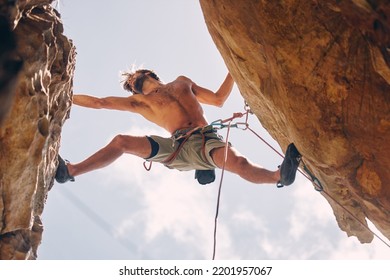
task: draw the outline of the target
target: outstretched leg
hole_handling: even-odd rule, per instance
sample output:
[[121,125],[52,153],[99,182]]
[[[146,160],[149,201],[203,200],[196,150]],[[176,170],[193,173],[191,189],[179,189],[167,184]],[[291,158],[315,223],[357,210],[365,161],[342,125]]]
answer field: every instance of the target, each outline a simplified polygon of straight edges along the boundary
[[[244,179],[253,183],[261,184],[264,183],[271,183],[269,184],[277,183],[280,179],[280,174],[279,170],[275,171],[271,171],[263,168],[251,162],[245,157],[239,154],[237,150],[229,146],[227,153],[227,160],[225,166],[225,170],[229,171],[238,175]],[[216,148],[211,151],[211,155],[213,159],[215,164],[220,168],[222,168],[224,163],[225,157],[225,147]]]
[[124,153],[132,154],[140,157],[145,158],[149,157],[151,153],[151,146],[149,140],[145,137],[141,137],[121,135],[116,135],[113,139],[109,144],[85,160],[79,163],[75,164],[67,163],[69,175],[73,176],[77,176],[97,169],[102,168],[112,163]]

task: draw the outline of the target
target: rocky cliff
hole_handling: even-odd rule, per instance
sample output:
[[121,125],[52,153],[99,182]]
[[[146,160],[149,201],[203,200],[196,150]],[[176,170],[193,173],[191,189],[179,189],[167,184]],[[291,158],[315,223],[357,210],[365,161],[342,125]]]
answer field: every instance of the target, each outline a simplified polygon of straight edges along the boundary
[[75,62],[75,51],[73,45],[63,34],[63,29],[59,15],[51,5],[52,0],[22,0],[16,1],[0,0],[0,32],[1,36],[0,59],[0,195],[0,259],[36,259],[37,249],[41,239],[43,228],[40,218],[48,191],[53,184],[53,177],[56,169],[61,129],[69,111],[72,91],[72,80]]
[[[201,5],[209,31],[244,97],[263,125],[284,150],[290,142],[294,142],[300,151],[307,166],[322,183],[325,190],[333,199],[323,194],[330,203],[339,226],[349,236],[356,236],[361,243],[371,242],[374,236],[363,225],[368,218],[390,240],[390,41],[390,1],[370,0],[321,1],[311,0],[260,1],[256,0],[237,1],[233,0],[200,0]],[[348,214],[338,203],[353,214],[357,219]]]

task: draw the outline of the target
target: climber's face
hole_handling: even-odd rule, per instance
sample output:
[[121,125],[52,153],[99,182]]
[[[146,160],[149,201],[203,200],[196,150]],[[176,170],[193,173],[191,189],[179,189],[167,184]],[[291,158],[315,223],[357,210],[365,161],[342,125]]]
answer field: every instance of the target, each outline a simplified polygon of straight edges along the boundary
[[143,94],[143,90],[142,92],[144,82],[148,77],[148,75],[144,73],[138,73],[136,77],[135,76],[134,87],[134,93],[139,94]]
[[126,73],[123,75],[128,77],[127,78],[123,86],[125,90],[130,91],[134,94],[144,94],[144,83],[147,79],[150,83],[159,83],[160,81],[159,77],[152,71],[150,70],[145,69],[141,69],[133,73]]

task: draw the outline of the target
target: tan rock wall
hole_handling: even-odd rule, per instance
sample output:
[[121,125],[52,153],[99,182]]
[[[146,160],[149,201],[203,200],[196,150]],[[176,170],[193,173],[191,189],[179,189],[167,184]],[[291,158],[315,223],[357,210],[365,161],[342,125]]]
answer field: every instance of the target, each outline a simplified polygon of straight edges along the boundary
[[[201,5],[210,34],[222,55],[242,94],[263,125],[284,150],[290,142],[294,142],[302,154],[307,165],[323,184],[327,192],[365,224],[368,217],[387,238],[390,238],[390,81],[390,52],[390,5],[388,1],[318,1],[288,0],[284,1],[226,0],[200,0]],[[332,200],[325,196],[332,207],[340,228],[350,235],[356,236],[362,242],[371,242],[373,235]]]
[[[8,14],[10,22],[14,23],[14,33],[17,45],[16,56],[23,61],[23,67],[18,80],[12,106],[0,129],[0,259],[34,259],[37,255],[37,248],[40,242],[43,228],[40,219],[47,193],[53,184],[53,178],[56,168],[61,129],[64,122],[68,115],[71,103],[72,84],[75,60],[75,50],[71,42],[63,34],[63,28],[58,13],[49,5],[52,1],[17,1],[16,6],[8,6]],[[1,11],[6,7],[2,4]]]

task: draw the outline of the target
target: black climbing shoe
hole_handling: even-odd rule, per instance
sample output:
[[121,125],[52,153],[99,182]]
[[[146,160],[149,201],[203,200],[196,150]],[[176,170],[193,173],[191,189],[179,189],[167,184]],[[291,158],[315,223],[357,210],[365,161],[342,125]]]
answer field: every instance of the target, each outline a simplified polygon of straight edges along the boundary
[[58,165],[56,173],[55,178],[58,183],[64,183],[68,181],[75,181],[74,177],[69,174],[66,163],[68,162],[66,161],[64,161],[58,154]]
[[291,143],[287,148],[284,160],[281,165],[280,168],[280,174],[281,180],[277,183],[277,187],[280,188],[284,186],[291,185],[295,180],[296,173],[301,159],[301,155],[293,143]]

